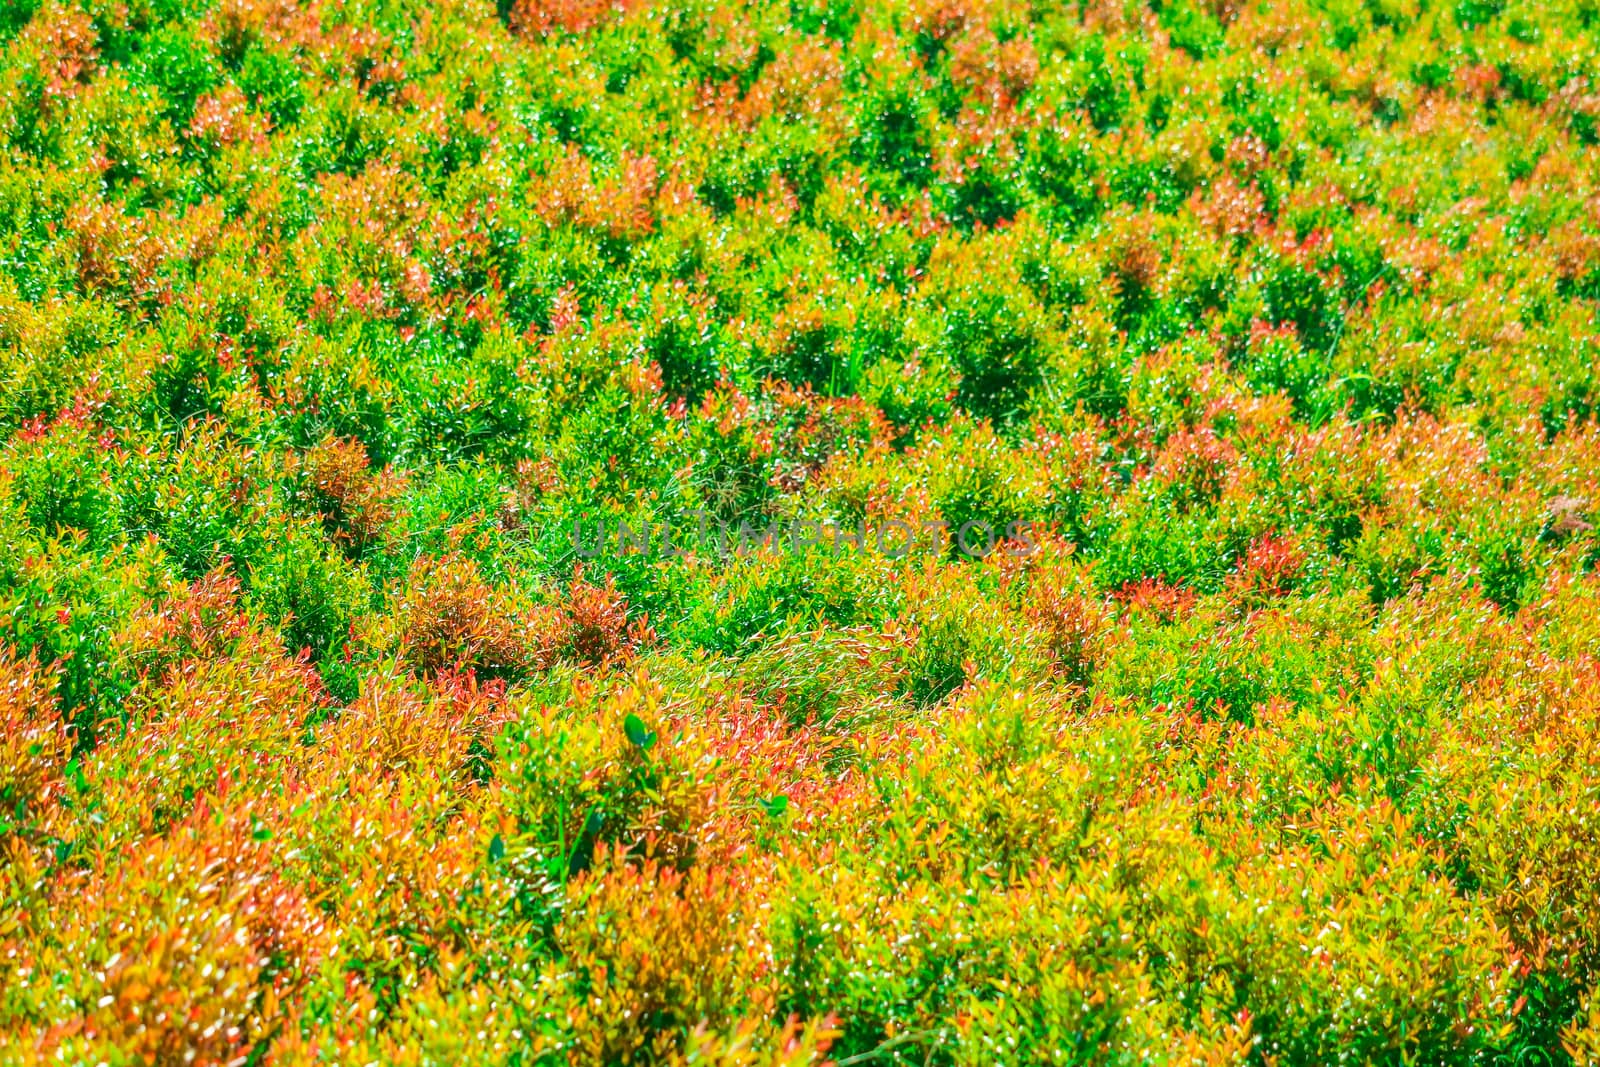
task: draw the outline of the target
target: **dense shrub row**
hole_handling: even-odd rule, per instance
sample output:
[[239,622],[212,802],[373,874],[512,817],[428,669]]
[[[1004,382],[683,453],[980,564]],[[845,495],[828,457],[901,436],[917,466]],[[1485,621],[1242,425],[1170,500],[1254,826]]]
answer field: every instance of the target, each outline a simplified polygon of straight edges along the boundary
[[[1591,0],[660,0],[16,0],[0,5],[0,1035],[4,1061],[41,1063],[1430,1064],[1600,1064],[1600,494],[1600,8]],[[1028,530],[979,560],[943,545],[900,555],[791,541],[749,551],[582,551],[581,527]]]

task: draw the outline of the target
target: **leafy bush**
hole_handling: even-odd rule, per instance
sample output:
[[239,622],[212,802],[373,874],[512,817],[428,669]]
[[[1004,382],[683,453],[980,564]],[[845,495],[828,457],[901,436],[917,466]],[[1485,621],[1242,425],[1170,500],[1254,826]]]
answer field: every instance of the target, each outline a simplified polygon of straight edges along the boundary
[[1595,891],[1600,586],[1600,45],[1593,1],[1083,0],[496,1],[20,0],[0,6],[0,1061],[77,1063],[940,1064],[1600,1063],[1600,900]]

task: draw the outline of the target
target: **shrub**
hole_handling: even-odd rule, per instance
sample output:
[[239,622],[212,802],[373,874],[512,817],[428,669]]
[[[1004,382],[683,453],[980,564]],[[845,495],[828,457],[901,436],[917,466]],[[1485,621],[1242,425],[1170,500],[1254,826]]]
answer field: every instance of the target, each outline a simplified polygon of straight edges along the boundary
[[398,605],[399,647],[406,660],[422,672],[436,673],[447,668],[469,668],[490,677],[514,677],[548,664],[551,655],[550,632],[532,605],[510,590],[496,590],[483,579],[473,561],[454,555],[433,559],[419,558],[407,576],[403,598]]
[[375,473],[370,470],[366,451],[359,441],[328,439],[310,450],[303,461],[304,494],[308,503],[333,530],[335,538],[345,543],[351,552],[357,554],[382,532],[393,516],[392,500],[403,490],[403,477],[387,469]]
[[102,1063],[1221,1064],[1588,1062],[1600,1051],[1600,905],[1593,884],[1599,535],[1600,27],[1593,3],[1227,0],[497,1],[493,4],[260,0],[15,0],[0,7],[0,1060]]

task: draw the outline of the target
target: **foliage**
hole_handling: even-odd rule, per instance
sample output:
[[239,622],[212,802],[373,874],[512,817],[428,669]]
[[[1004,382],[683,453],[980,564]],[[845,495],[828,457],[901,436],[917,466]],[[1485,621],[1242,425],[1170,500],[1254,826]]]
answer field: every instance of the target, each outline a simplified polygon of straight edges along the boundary
[[16,0],[0,5],[0,1052],[4,1063],[1025,1064],[1600,1064],[1600,325],[1600,16],[1592,0],[1087,0],[1066,4],[987,0]]

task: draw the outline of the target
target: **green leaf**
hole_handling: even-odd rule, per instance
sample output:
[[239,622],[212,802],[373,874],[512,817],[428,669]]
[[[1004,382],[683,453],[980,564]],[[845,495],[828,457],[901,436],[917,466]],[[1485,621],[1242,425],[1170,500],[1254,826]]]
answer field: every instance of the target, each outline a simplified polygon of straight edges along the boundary
[[768,815],[774,818],[782,817],[787,811],[789,799],[786,795],[780,794],[768,799],[758,799],[757,802]]
[[657,737],[656,733],[648,729],[643,722],[636,714],[631,713],[626,716],[624,723],[624,730],[629,741],[642,750],[648,751],[655,744]]
[[496,834],[492,839],[488,848],[488,858],[491,863],[497,862],[502,859],[505,853],[505,845],[501,834]]

